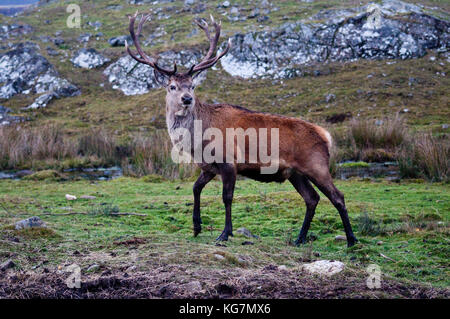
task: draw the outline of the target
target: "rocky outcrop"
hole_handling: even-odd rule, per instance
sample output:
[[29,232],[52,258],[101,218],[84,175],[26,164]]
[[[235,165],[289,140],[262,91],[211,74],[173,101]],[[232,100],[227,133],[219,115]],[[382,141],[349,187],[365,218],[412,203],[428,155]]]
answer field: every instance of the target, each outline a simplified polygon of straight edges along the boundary
[[[43,94],[33,104],[28,107],[32,108],[43,107],[53,98],[66,97],[80,94],[79,89],[68,81],[60,77],[54,67],[48,61],[48,60],[39,53],[39,47],[32,43],[21,43],[11,50],[0,56],[0,95],[0,99],[8,99],[17,94]],[[47,95],[44,99],[45,93]]]
[[33,30],[31,26],[27,24],[20,24],[12,23],[14,24],[10,24],[0,25],[0,41],[4,41],[31,33]]
[[229,74],[246,78],[259,77],[286,78],[301,75],[301,65],[330,61],[352,61],[360,59],[404,59],[423,56],[427,49],[436,49],[443,52],[448,50],[450,39],[450,23],[426,14],[417,6],[393,0],[385,0],[380,5],[372,4],[352,9],[322,11],[306,20],[285,24],[279,28],[271,31],[255,32],[244,34],[237,34],[232,37],[233,46],[229,53],[221,60],[222,66]]
[[8,125],[14,123],[20,122],[23,119],[21,118],[16,116],[12,116],[7,113],[10,113],[12,110],[1,105],[0,106],[0,126],[4,125]]
[[71,61],[76,67],[91,69],[99,67],[110,61],[109,59],[100,54],[94,49],[84,49],[84,48],[77,51]]
[[[138,63],[128,55],[121,58],[117,61],[109,66],[104,72],[112,86],[115,89],[121,90],[126,95],[134,95],[147,93],[150,89],[160,87],[154,77],[153,69],[146,65]],[[172,67],[174,60],[178,66],[188,68],[197,62],[201,57],[201,53],[196,51],[190,51],[184,50],[179,52],[169,51],[161,53],[159,61],[160,65],[170,68]],[[205,78],[205,71],[198,78],[200,82]]]

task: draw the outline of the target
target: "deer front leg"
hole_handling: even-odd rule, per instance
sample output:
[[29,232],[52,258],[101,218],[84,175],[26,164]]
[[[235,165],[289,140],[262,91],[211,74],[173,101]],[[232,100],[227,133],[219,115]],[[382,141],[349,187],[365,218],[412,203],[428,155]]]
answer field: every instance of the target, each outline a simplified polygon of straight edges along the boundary
[[208,182],[209,182],[214,178],[216,174],[205,171],[202,171],[199,177],[195,183],[193,187],[194,200],[193,217],[193,222],[194,238],[201,232],[201,222],[202,224],[200,213],[200,202],[201,192]]
[[222,178],[223,186],[223,191],[222,195],[225,208],[226,217],[225,218],[225,227],[222,233],[216,240],[219,241],[227,241],[229,236],[233,236],[232,231],[232,226],[231,209],[234,191],[236,179],[236,173],[234,167],[230,165],[224,165],[220,172]]

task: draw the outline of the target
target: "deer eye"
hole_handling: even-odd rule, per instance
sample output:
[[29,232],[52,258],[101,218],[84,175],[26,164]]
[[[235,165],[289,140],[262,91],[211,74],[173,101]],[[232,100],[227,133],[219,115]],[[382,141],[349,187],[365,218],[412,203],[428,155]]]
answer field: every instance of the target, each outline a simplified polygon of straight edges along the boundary
[[174,90],[172,91],[176,90],[176,86],[172,85],[170,86],[170,90]]
[[194,90],[195,89],[195,85],[192,85],[191,89]]

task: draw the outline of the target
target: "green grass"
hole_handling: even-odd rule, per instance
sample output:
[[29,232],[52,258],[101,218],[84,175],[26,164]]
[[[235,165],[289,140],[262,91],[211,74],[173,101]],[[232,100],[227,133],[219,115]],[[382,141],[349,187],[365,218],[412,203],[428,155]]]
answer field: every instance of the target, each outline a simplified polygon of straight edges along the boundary
[[[202,198],[203,231],[196,239],[192,235],[192,182],[150,182],[144,179],[120,178],[112,181],[91,183],[87,181],[64,182],[46,181],[0,181],[0,224],[7,226],[24,217],[40,216],[54,233],[28,236],[4,226],[0,231],[0,260],[12,255],[19,269],[27,270],[46,261],[47,268],[75,262],[85,267],[97,262],[111,267],[121,267],[131,260],[129,247],[113,243],[143,237],[145,242],[132,252],[135,265],[143,271],[153,263],[187,265],[195,269],[229,266],[259,269],[267,265],[283,265],[295,267],[311,259],[328,259],[341,260],[353,268],[363,271],[367,265],[374,263],[381,267],[383,276],[440,287],[449,287],[449,248],[450,188],[448,184],[370,182],[350,181],[336,183],[345,195],[351,221],[360,243],[348,250],[343,241],[335,241],[335,236],[344,234],[342,224],[337,212],[323,195],[309,233],[315,240],[305,246],[295,247],[290,245],[297,235],[306,209],[302,199],[289,184],[264,184],[246,180],[238,181],[233,206],[233,228],[245,227],[260,237],[253,246],[243,246],[242,242],[249,239],[236,235],[223,247],[216,247],[213,242],[223,228],[224,220],[220,181],[213,181],[205,188]],[[78,196],[95,195],[95,200],[65,201],[66,193]],[[111,216],[108,211],[146,214],[146,216]],[[8,243],[7,238],[17,237],[20,243]],[[222,260],[213,259],[214,254],[222,254],[226,258]],[[74,255],[75,251],[85,252],[83,259]],[[88,214],[60,215],[68,212],[84,212]]]
[[339,165],[342,168],[358,168],[356,167],[362,168],[366,168],[371,166],[369,164],[365,162],[360,161],[358,162],[353,162],[343,163]]

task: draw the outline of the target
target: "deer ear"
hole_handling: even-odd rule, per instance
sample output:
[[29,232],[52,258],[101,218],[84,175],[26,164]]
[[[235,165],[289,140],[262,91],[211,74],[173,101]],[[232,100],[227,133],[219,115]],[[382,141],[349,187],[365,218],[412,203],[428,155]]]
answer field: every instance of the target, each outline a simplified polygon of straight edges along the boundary
[[154,69],[154,75],[156,83],[162,87],[167,87],[169,83],[169,76],[167,76],[167,75],[157,71],[158,70]]

